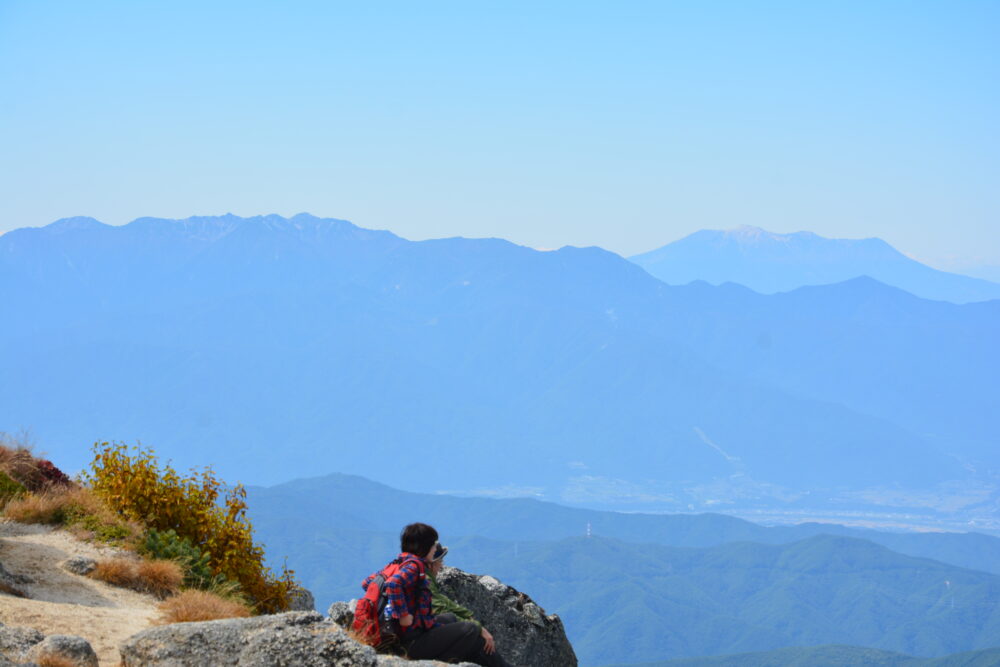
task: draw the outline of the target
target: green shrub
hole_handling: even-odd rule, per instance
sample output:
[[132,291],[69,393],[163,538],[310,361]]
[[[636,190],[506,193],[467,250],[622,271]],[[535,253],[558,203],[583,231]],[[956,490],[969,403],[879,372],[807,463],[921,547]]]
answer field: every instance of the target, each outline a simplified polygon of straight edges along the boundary
[[162,532],[151,528],[139,548],[140,552],[152,558],[177,561],[184,570],[184,584],[191,588],[208,589],[226,586],[227,580],[223,575],[213,573],[210,566],[211,554],[198,548],[187,538],[181,537],[172,528]]
[[4,471],[0,469],[0,507],[2,507],[10,500],[20,497],[26,492],[26,488],[21,484],[12,478]]

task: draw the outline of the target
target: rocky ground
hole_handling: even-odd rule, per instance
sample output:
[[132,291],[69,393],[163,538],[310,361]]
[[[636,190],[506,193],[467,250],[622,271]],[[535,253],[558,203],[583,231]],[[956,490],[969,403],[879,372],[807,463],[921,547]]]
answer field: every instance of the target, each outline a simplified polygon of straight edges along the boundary
[[9,585],[23,593],[25,597],[0,593],[0,623],[8,627],[32,628],[46,635],[74,635],[87,639],[96,653],[101,665],[116,666],[120,663],[119,644],[127,638],[152,625],[157,615],[156,606],[158,602],[154,597],[115,587],[66,570],[63,566],[68,560],[81,557],[95,559],[112,555],[112,550],[78,540],[66,532],[45,526],[21,524],[0,519],[0,563],[9,574]]

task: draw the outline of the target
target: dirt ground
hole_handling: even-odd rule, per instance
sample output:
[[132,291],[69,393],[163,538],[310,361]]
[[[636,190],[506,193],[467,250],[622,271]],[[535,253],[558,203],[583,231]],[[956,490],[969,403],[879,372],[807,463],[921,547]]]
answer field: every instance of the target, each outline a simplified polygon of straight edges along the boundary
[[115,587],[68,572],[59,565],[72,556],[85,556],[98,559],[112,555],[113,551],[80,541],[66,532],[45,526],[21,524],[0,519],[0,561],[10,573],[29,576],[34,582],[17,585],[29,598],[20,598],[0,593],[0,622],[8,626],[32,627],[46,634],[64,634],[81,636],[91,643],[102,665],[117,666],[121,662],[117,646],[125,639],[151,625],[158,614],[156,610],[157,601],[154,597]]

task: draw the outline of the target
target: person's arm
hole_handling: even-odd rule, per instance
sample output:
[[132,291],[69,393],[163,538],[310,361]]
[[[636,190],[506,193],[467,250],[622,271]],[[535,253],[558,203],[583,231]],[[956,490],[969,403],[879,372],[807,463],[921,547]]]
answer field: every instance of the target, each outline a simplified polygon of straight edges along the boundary
[[470,621],[474,623],[481,628],[481,623],[475,619],[471,611],[455,602],[443,594],[440,590],[433,576],[428,575],[427,579],[432,595],[432,613],[436,616],[446,613],[454,614],[459,620]]
[[392,618],[401,620],[401,625],[406,626],[410,624],[402,622],[403,618],[411,615],[407,605],[404,590],[413,586],[418,575],[417,566],[412,563],[406,563],[386,581],[385,589],[387,597],[387,609]]

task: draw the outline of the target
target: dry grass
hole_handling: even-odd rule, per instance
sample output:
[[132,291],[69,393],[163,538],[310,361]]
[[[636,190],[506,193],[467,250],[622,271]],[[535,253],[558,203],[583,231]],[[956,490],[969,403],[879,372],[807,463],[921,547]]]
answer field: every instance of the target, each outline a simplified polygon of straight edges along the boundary
[[18,522],[67,526],[78,539],[96,539],[119,544],[132,548],[145,530],[139,524],[125,520],[116,514],[88,488],[63,486],[50,488],[41,492],[29,494],[9,501],[3,510],[6,516]]
[[240,618],[250,616],[250,611],[247,606],[205,591],[187,590],[175,596],[169,598],[159,605],[162,616],[159,623],[166,624],[182,622],[204,621],[228,618]]
[[35,660],[35,664],[39,667],[79,667],[78,663],[72,659],[66,656],[54,653],[46,653],[41,655]]
[[183,581],[183,570],[177,563],[167,560],[146,560],[138,561],[126,558],[113,558],[99,561],[95,569],[88,576],[116,586],[154,595],[161,599],[178,592]]
[[138,564],[136,575],[144,590],[160,598],[164,598],[179,591],[184,579],[184,573],[182,567],[176,562],[169,560],[143,560]]
[[6,505],[4,512],[6,516],[21,523],[58,524],[65,520],[67,506],[70,504],[70,496],[73,491],[65,491],[60,489],[36,494],[29,494],[23,497],[12,500]]
[[98,561],[95,568],[88,576],[115,586],[132,589],[137,579],[137,563],[131,559],[123,558],[114,558]]

